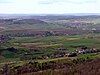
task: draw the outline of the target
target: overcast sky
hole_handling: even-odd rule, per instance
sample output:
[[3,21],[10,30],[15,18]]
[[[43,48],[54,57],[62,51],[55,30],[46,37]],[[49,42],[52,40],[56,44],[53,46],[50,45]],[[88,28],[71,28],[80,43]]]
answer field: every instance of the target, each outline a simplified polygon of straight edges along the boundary
[[3,14],[59,14],[74,13],[100,13],[100,0],[0,0],[0,13]]

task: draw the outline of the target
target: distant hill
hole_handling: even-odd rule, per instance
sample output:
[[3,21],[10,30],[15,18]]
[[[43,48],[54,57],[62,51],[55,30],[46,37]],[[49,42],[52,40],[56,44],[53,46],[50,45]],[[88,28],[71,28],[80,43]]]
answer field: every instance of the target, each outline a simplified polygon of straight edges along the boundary
[[2,28],[7,30],[18,29],[36,29],[43,30],[48,29],[46,30],[51,29],[74,29],[89,30],[95,30],[93,29],[98,30],[100,30],[100,15],[96,14],[98,15],[94,14],[87,14],[86,16],[86,14],[79,16],[80,15],[74,16],[76,15],[72,16],[74,15],[65,15],[67,14],[63,15],[28,15],[22,14],[24,15],[19,14],[21,15],[0,15],[0,26],[1,30]]

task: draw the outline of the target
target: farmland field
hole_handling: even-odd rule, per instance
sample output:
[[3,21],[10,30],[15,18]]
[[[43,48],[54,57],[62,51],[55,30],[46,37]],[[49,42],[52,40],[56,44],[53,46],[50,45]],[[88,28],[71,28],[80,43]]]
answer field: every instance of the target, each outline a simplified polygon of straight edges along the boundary
[[45,47],[44,46],[50,47],[49,46],[51,47],[56,46],[54,47],[59,46],[63,46],[69,48],[71,48],[75,46],[79,46],[84,45],[84,46],[93,47],[100,48],[100,39],[99,41],[100,38],[86,38],[82,36],[78,36],[74,35],[76,36],[56,36],[42,37],[39,38],[35,37],[16,37],[9,41],[8,40],[9,45],[10,43],[12,47],[13,46],[17,47],[17,46],[21,47],[22,45],[27,46],[32,46],[30,47],[34,46],[38,46],[43,47],[41,46]]

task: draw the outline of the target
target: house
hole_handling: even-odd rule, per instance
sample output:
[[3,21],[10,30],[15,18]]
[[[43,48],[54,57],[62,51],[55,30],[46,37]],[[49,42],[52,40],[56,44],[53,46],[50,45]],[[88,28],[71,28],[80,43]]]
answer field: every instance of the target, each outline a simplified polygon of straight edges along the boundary
[[67,56],[69,57],[73,57],[77,56],[77,53],[75,52],[70,52],[72,53],[68,53]]
[[98,52],[98,50],[94,48],[81,47],[81,48],[76,49],[76,52],[79,54],[83,54],[90,53],[94,53]]
[[60,50],[63,51],[68,49],[65,48],[59,48],[56,50]]

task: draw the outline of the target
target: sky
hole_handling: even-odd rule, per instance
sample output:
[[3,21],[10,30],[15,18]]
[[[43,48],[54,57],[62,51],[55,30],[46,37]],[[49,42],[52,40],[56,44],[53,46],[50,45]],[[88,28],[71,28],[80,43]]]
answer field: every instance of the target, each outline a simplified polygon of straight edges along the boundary
[[59,14],[74,13],[100,13],[100,0],[0,0],[0,14]]

